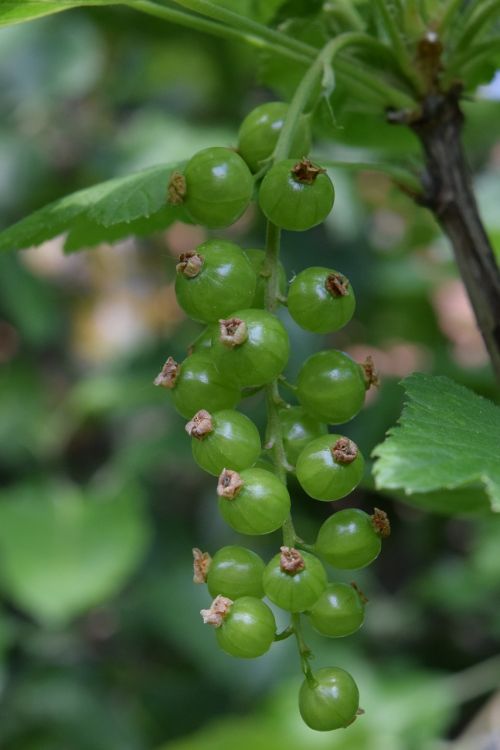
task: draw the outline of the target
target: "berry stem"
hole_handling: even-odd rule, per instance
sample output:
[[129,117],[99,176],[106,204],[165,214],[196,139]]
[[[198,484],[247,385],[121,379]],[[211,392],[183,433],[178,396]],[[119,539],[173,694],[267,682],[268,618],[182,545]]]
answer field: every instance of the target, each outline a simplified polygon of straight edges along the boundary
[[[276,474],[281,481],[286,485],[286,473],[289,468],[284,448],[278,409],[275,398],[279,396],[277,381],[274,381],[266,387],[267,420],[266,437],[266,445],[269,445],[273,463],[276,469]],[[286,520],[282,526],[283,542],[284,546],[292,546],[296,535],[291,515]]]
[[[368,35],[360,32],[347,32],[329,41],[321,50],[312,64],[306,72],[297,88],[289,106],[288,112],[273,155],[273,160],[276,162],[287,158],[294,135],[295,128],[302,113],[307,109],[313,109],[320,97],[325,94],[323,83],[330,77],[326,74],[331,68],[334,59],[341,50],[350,46],[375,47],[379,50],[385,47]],[[388,94],[398,90],[391,86],[387,86],[388,102],[393,103],[395,99]],[[401,92],[405,102],[404,106],[415,104],[411,98]],[[317,93],[318,83],[320,87],[320,94]],[[371,77],[376,84],[375,77]]]
[[241,393],[243,399],[244,398],[248,398],[259,393],[263,390],[263,386],[257,386],[253,387],[247,387],[243,389]]
[[281,234],[281,229],[268,221],[266,233],[266,252],[263,270],[266,275],[267,279],[265,294],[265,307],[270,312],[274,312],[278,304],[278,298],[280,294],[279,287],[279,258]]
[[287,639],[288,638],[294,634],[294,629],[292,625],[289,625],[288,627],[281,632],[276,634],[274,638],[275,642]]
[[282,374],[279,378],[279,382],[287,389],[293,393],[296,393],[298,389],[296,385],[294,385],[287,380]]
[[[258,23],[227,9],[214,5],[206,0],[174,0],[177,4],[198,12],[200,16],[159,5],[151,0],[123,0],[126,5],[136,10],[160,19],[219,37],[243,41],[262,50],[266,50],[304,65],[310,65],[317,53],[316,48]],[[373,75],[367,71],[360,71],[358,62],[342,59],[335,64],[339,71],[353,81],[362,85],[372,93],[376,92],[383,101],[384,105],[401,109],[414,107],[414,100],[400,89],[382,80],[379,75]],[[391,55],[390,48],[367,35],[350,31],[333,41],[341,42],[339,49],[348,43],[343,39],[350,35],[359,37],[357,42]],[[265,166],[254,178],[259,179],[267,169]]]
[[[281,401],[278,388],[279,378],[266,386],[267,421],[266,442],[270,448],[277,475],[286,486],[286,473],[288,465],[284,448],[281,424],[279,417],[278,405]],[[266,248],[265,271],[269,273],[266,289],[265,299],[266,309],[272,313],[277,307],[279,291],[279,257],[281,233],[279,228],[268,221],[266,235]],[[303,638],[299,614],[292,614],[292,623],[282,634],[275,635],[275,640],[281,640],[294,633],[296,638],[303,673],[310,686],[315,687],[317,683],[313,676],[309,663],[311,652]],[[282,526],[283,543],[285,547],[293,548],[297,537],[292,518],[291,513]]]
[[291,615],[293,628],[296,639],[300,657],[302,670],[307,681],[310,687],[316,687],[317,683],[314,677],[308,660],[311,658],[311,652],[303,637],[301,624],[300,613],[294,613]]
[[[281,423],[279,417],[279,409],[284,403],[280,395],[278,385],[278,378],[265,387],[267,412],[266,443],[269,447],[277,475],[282,482],[286,485],[286,473],[290,468],[286,458],[283,442]],[[279,257],[281,233],[280,228],[268,221],[266,235],[266,253],[264,269],[267,275],[267,282],[265,294],[265,307],[270,312],[274,312],[278,304],[279,286]],[[295,538],[295,532],[291,514],[283,525],[282,529],[284,546],[292,546]]]

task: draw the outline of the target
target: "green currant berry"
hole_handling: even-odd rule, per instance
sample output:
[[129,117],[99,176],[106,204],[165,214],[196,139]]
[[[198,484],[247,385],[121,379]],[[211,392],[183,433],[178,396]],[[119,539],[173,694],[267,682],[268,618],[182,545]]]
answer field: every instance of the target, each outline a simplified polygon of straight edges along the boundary
[[331,637],[341,637],[350,635],[358,630],[364,622],[364,603],[358,591],[354,586],[344,583],[330,583],[322,593],[313,606],[309,613],[311,622],[314,628],[323,635]]
[[288,335],[282,323],[272,314],[263,310],[248,309],[235,311],[229,319],[220,321],[220,333],[218,339],[213,341],[212,356],[218,369],[227,382],[240,387],[261,386],[270,382],[278,376],[286,365],[289,353],[289,342]]
[[365,567],[374,561],[380,553],[381,547],[381,537],[387,536],[390,532],[390,526],[385,512],[376,509],[372,517],[357,508],[341,510],[335,513],[324,522],[319,531],[314,550],[333,566],[340,569],[357,569]]
[[273,557],[264,570],[263,583],[265,594],[269,599],[283,609],[293,612],[301,612],[311,608],[327,585],[327,577],[323,565],[314,555],[288,547],[281,547],[280,553]]
[[267,534],[280,528],[290,513],[290,498],[286,487],[272,472],[257,468],[250,468],[239,473],[230,469],[224,469],[220,475],[217,490],[219,497],[219,509],[223,517],[232,528],[240,533],[254,535]]
[[218,643],[222,650],[232,656],[240,658],[255,658],[267,652],[274,640],[276,629],[276,625],[273,613],[267,605],[258,598],[246,596],[234,600],[218,595],[213,602],[210,609],[201,611],[204,623],[214,625]]
[[228,386],[222,379],[216,367],[207,354],[203,352],[199,354],[193,354],[187,357],[179,366],[170,356],[166,361],[159,375],[155,380],[155,384],[160,385],[171,390],[174,405],[177,411],[185,418],[189,418],[202,408],[212,411],[234,408],[240,399],[241,395],[239,389]]
[[317,500],[326,501],[333,501],[341,499],[350,493],[359,483],[363,477],[364,467],[364,461],[363,456],[354,442],[342,436],[333,434],[327,434],[310,442],[299,455],[296,466],[296,473],[297,479],[304,490],[309,496]]
[[297,397],[307,412],[318,419],[331,424],[341,424],[350,420],[359,412],[363,405],[366,391],[366,385],[364,369],[346,354],[336,350],[325,350],[312,355],[305,361],[300,370],[297,381]]
[[222,410],[211,414],[205,410],[199,410],[186,426],[186,430],[192,438],[192,450],[194,459],[199,466],[209,473],[218,476],[226,466],[234,467],[237,471],[250,467],[259,457],[261,450],[260,436],[256,427],[248,417],[234,410]]
[[238,154],[229,149],[221,147],[211,147],[198,152],[189,160],[184,171],[184,184],[178,202],[182,202],[188,215],[194,222],[210,228],[220,228],[230,226],[241,216],[248,206],[252,198],[254,185],[252,175],[245,162]]
[[308,160],[304,159],[298,163],[293,159],[278,162],[268,171],[262,182],[259,193],[259,204],[264,214],[271,222],[284,229],[294,231],[303,231],[322,223],[330,212],[334,202],[335,193],[332,182],[324,170],[311,164]]
[[347,278],[336,271],[322,267],[310,267],[298,274],[291,282],[288,297],[288,311],[297,324],[306,330],[317,333],[327,333],[337,331],[348,323],[354,314],[355,306],[355,297],[351,286]]
[[[262,167],[264,162],[272,155],[283,126],[289,106],[283,102],[268,102],[258,106],[247,115],[241,125],[238,138],[238,151],[248,165],[252,172],[256,172]],[[302,115],[298,122],[289,152],[291,158],[301,158],[308,154],[311,146],[311,137],[310,128],[306,117]]]
[[[257,282],[256,291],[252,303],[249,307],[256,308],[265,308],[265,296],[268,279],[265,269],[265,251],[258,249],[245,249],[244,251],[248,258],[257,276]],[[279,291],[281,295],[285,296],[287,287],[287,279],[284,267],[281,262],[278,265],[279,287]]]
[[232,242],[214,239],[204,243],[195,250],[181,255],[177,268],[175,287],[177,299],[181,307],[192,319],[203,322],[213,322],[230,314],[236,309],[252,302],[254,298],[257,281],[257,277],[248,258],[240,248]]
[[262,576],[264,569],[264,561],[253,551],[241,546],[232,545],[223,547],[215,553],[211,561],[207,577],[208,590],[212,596],[222,595],[231,599],[236,599],[246,596],[260,598],[264,596],[262,581]]
[[302,407],[298,406],[280,410],[279,415],[281,426],[283,440],[287,461],[293,466],[296,464],[298,457],[307,444],[313,440],[327,433],[327,426],[310,416]]
[[310,684],[306,679],[302,684],[299,694],[299,709],[304,722],[312,729],[319,731],[328,731],[348,726],[355,720],[359,706],[359,693],[356,683],[349,673],[340,668],[334,667],[324,667],[313,674],[315,684]]

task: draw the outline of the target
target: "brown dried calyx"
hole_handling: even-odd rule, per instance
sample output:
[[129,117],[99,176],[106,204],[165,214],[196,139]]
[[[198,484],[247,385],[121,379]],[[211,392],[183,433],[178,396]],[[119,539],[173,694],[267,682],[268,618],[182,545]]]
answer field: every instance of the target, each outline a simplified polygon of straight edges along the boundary
[[239,474],[235,471],[227,469],[223,469],[218,479],[217,492],[218,496],[230,500],[234,499],[244,485],[244,483]]
[[205,410],[199,410],[186,425],[185,428],[186,432],[193,438],[200,440],[204,439],[207,435],[213,431],[213,423],[211,414]]
[[372,356],[368,355],[365,360],[361,365],[364,371],[365,385],[367,391],[371,386],[379,387],[380,383],[379,375],[374,363]]
[[181,367],[172,357],[168,357],[161,370],[154,380],[154,385],[170,389],[174,388],[177,379],[180,373]]
[[245,321],[238,318],[231,318],[227,319],[219,319],[220,333],[219,339],[221,343],[229,348],[234,348],[244,343],[248,337],[248,330]]
[[204,624],[209,624],[215,627],[220,627],[229,612],[234,600],[232,600],[219,594],[213,601],[209,609],[202,609],[200,613],[203,619]]
[[167,203],[174,206],[182,204],[186,195],[186,181],[184,175],[177,171],[173,171],[170,177],[167,189]]
[[371,518],[372,524],[375,530],[380,536],[384,538],[389,536],[391,532],[391,528],[390,523],[388,516],[384,511],[374,507],[374,512]]
[[281,571],[290,575],[293,575],[301,571],[305,568],[305,563],[303,558],[299,551],[294,548],[283,546],[280,549],[280,567]]
[[350,284],[348,279],[340,273],[335,272],[328,275],[325,284],[325,288],[332,297],[337,297],[348,296],[350,292],[349,291]]
[[313,164],[309,159],[303,158],[296,164],[293,166],[291,171],[296,181],[307,184],[313,184],[319,174],[325,173],[326,169]]
[[351,582],[350,584],[352,588],[356,591],[362,603],[363,604],[367,604],[369,600],[364,593],[360,588],[355,582]]
[[336,463],[345,464],[351,463],[357,458],[359,451],[357,445],[352,441],[346,437],[342,437],[337,440],[335,444],[331,448],[331,453]]
[[195,251],[189,251],[180,255],[176,268],[177,273],[181,274],[187,278],[195,278],[200,272],[204,263],[204,257]]
[[208,552],[203,552],[198,548],[192,548],[193,560],[193,583],[200,584],[206,583],[208,572],[212,559]]

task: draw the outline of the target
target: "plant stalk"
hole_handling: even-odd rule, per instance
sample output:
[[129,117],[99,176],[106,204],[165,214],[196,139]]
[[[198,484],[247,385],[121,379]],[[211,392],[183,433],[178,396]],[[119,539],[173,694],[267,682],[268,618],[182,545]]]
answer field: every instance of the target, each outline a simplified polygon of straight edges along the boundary
[[301,664],[301,668],[310,687],[316,687],[317,682],[313,675],[309,662],[311,655],[310,650],[304,640],[301,626],[300,613],[292,613],[292,624],[297,643]]
[[376,94],[383,103],[384,108],[391,107],[413,109],[416,104],[416,100],[400,89],[386,82],[381,76],[379,72],[374,75],[357,61],[344,57],[334,61],[334,66],[335,70],[344,75],[350,80],[362,86],[372,94]]
[[274,44],[285,46],[294,51],[307,57],[316,54],[316,49],[311,46],[268,27],[238,13],[206,0],[171,0],[176,4],[207,17],[223,23],[238,30],[243,31]]
[[[295,51],[288,46],[267,40],[256,34],[195,15],[163,6],[149,0],[125,0],[126,5],[136,10],[172,23],[215,36],[232,40],[242,41],[262,50],[269,50],[291,60],[308,66],[312,60],[311,56]],[[287,39],[283,34],[283,39]]]
[[[278,379],[265,386],[267,415],[266,444],[270,449],[278,478],[286,485],[287,479],[286,475],[288,464],[284,447],[278,406],[280,399]],[[280,228],[268,221],[267,227],[265,269],[268,275],[265,296],[266,309],[270,312],[274,312],[278,304],[279,290],[279,256],[281,232]],[[290,514],[282,526],[283,540],[283,545],[292,547],[295,539],[295,532],[292,518]]]
[[418,201],[431,210],[452,244],[457,264],[467,291],[496,375],[500,381],[500,272],[488,237],[480,217],[473,189],[471,176],[464,154],[461,137],[463,117],[459,104],[459,92],[455,90],[441,95],[429,96],[423,103],[422,114],[409,124],[420,139],[426,159],[426,170],[423,180],[424,194]]
[[405,42],[400,29],[391,14],[387,6],[386,0],[374,0],[374,4],[380,15],[384,27],[391,43],[392,48],[397,58],[401,72],[405,75],[412,84],[416,92],[422,93],[423,89],[423,84],[408,53]]
[[456,46],[456,51],[461,51],[469,49],[475,37],[481,34],[488,23],[492,23],[495,15],[500,16],[500,5],[498,0],[484,0],[484,2],[478,3],[476,7],[471,13],[464,25],[464,31],[462,35],[458,40]]
[[274,162],[287,158],[294,135],[295,128],[300,116],[307,108],[312,109],[316,101],[312,103],[311,99],[321,84],[326,71],[330,68],[335,57],[344,48],[357,45],[370,45],[374,42],[367,34],[356,32],[348,32],[331,40],[323,47],[312,64],[306,72],[296,90],[288,109],[287,116],[273,155]]

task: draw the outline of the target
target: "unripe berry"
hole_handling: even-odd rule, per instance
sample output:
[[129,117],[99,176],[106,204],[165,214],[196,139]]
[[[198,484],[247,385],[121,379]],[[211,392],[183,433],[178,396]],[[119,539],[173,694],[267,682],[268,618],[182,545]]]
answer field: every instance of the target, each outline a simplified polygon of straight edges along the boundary
[[304,722],[311,728],[318,731],[329,731],[349,726],[355,719],[359,708],[359,693],[356,683],[349,673],[337,667],[324,667],[313,674],[315,684],[310,684],[306,679],[302,684],[299,694],[299,709]]
[[276,530],[281,527],[288,516],[290,511],[290,498],[286,487],[272,472],[257,468],[251,468],[240,472],[224,469],[219,478],[218,489],[219,501],[218,505],[222,516],[231,527],[240,533],[254,535],[266,534]]
[[211,625],[215,628],[216,638],[221,649],[230,655],[240,658],[255,658],[265,653],[273,643],[276,630],[276,625],[273,613],[266,604],[257,598],[247,596],[234,600],[219,595],[212,603],[210,609],[201,611],[204,622]]
[[246,309],[234,312],[230,319],[220,321],[220,333],[218,339],[213,342],[212,353],[214,361],[222,376],[230,383],[241,388],[261,386],[271,382],[280,374],[288,361],[289,349],[288,335],[282,323],[273,315],[267,311],[254,309]]
[[233,600],[246,596],[261,598],[264,594],[262,583],[262,576],[264,569],[264,562],[255,552],[242,546],[230,545],[222,548],[216,552],[210,563],[206,580],[210,594],[214,597],[220,594]]
[[236,309],[252,303],[256,291],[257,277],[248,258],[238,246],[229,241],[214,239],[206,242],[197,247],[195,251],[182,254],[178,263],[175,286],[177,300],[185,312],[194,320],[207,323],[214,322],[230,314]]
[[339,500],[349,494],[361,481],[364,471],[364,461],[363,456],[354,442],[340,435],[328,434],[309,442],[299,456],[296,465],[296,473],[298,481],[307,494],[316,500],[329,501]]
[[175,408],[183,417],[188,418],[200,410],[204,408],[210,412],[234,408],[241,398],[239,389],[226,385],[215,365],[206,352],[202,350],[200,354],[196,353],[189,356],[180,364],[176,363],[170,356],[166,361],[161,372],[155,380],[155,384],[162,386],[170,391]]
[[194,222],[210,228],[222,228],[233,224],[243,213],[249,204],[253,193],[253,179],[251,173],[243,159],[234,151],[221,147],[211,147],[196,153],[188,162],[182,175],[175,173],[171,177],[168,193],[170,203],[183,205],[187,213]]
[[365,567],[375,560],[381,549],[381,538],[390,534],[390,525],[386,514],[382,511],[375,509],[373,516],[353,507],[336,512],[325,521],[319,531],[314,550],[335,567],[341,569],[356,569]]
[[304,329],[316,333],[324,333],[335,332],[347,324],[353,316],[355,308],[355,299],[353,291],[348,279],[336,271],[322,267],[310,267],[298,274],[291,282],[288,297],[288,310],[293,319]]
[[297,381],[297,396],[304,409],[317,419],[332,424],[341,424],[350,420],[359,412],[363,405],[367,386],[364,368],[343,352],[335,350],[325,350],[312,355],[305,361],[300,370]]
[[314,555],[283,546],[280,551],[266,566],[263,576],[263,582],[264,590],[269,599],[283,609],[293,612],[301,612],[311,608],[327,584],[327,576],[322,564]]
[[321,634],[330,637],[341,637],[351,635],[361,627],[364,619],[364,602],[357,588],[352,585],[340,583],[329,583],[311,609],[309,614],[312,625]]
[[226,466],[232,466],[238,471],[252,465],[257,459],[261,451],[260,437],[257,429],[251,420],[243,414],[233,410],[222,410],[213,414],[201,409],[186,426],[186,430],[193,439],[192,444],[193,457],[200,467],[209,473],[218,476]]
[[[238,151],[253,172],[257,172],[262,167],[273,152],[284,124],[289,105],[283,102],[268,102],[258,106],[247,115],[241,125],[238,138]],[[289,152],[290,157],[302,158],[308,154],[311,144],[311,137],[309,125],[305,116],[301,116],[297,124]]]
[[335,194],[333,185],[325,170],[314,165],[306,159],[297,162],[294,158],[275,163],[263,178],[259,193],[259,204],[267,219],[281,228],[293,231],[304,231],[324,221],[333,206]]

